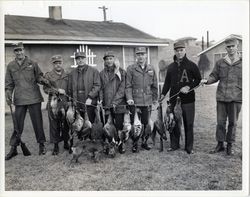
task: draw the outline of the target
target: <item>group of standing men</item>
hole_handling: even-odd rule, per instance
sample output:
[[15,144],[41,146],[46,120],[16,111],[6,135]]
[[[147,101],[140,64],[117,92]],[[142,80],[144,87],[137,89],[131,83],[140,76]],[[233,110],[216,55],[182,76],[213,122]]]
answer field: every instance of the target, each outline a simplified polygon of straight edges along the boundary
[[[158,99],[158,90],[157,75],[153,66],[147,63],[147,53],[145,47],[138,47],[135,49],[136,57],[136,63],[127,67],[127,71],[121,68],[118,60],[113,52],[109,51],[104,54],[104,69],[100,72],[96,69],[86,64],[86,55],[82,52],[78,52],[74,55],[78,66],[67,75],[62,66],[63,60],[61,55],[54,55],[51,60],[53,66],[53,70],[43,75],[37,63],[29,59],[24,53],[24,48],[22,43],[18,43],[14,48],[15,60],[8,64],[6,72],[5,83],[6,101],[8,105],[15,104],[15,116],[17,120],[16,129],[21,134],[23,131],[25,116],[28,108],[39,147],[39,155],[45,154],[46,150],[44,145],[45,139],[41,109],[42,96],[38,84],[44,85],[44,92],[49,95],[48,104],[47,106],[50,126],[50,141],[54,144],[53,155],[57,155],[59,151],[58,143],[63,140],[65,149],[69,148],[68,142],[69,136],[66,124],[59,117],[54,117],[50,107],[51,97],[56,94],[60,94],[61,103],[66,110],[69,97],[83,118],[86,110],[91,123],[95,121],[95,105],[102,103],[103,107],[114,109],[111,114],[113,115],[115,125],[117,129],[122,129],[123,125],[123,115],[126,109],[126,105],[136,105],[140,110],[139,116],[143,125],[146,126],[150,115],[151,106],[157,103]],[[200,83],[209,84],[220,81],[217,91],[217,124],[216,137],[218,144],[213,152],[218,152],[224,150],[223,141],[228,142],[227,151],[228,156],[232,154],[232,145],[235,140],[235,133],[237,120],[241,105],[241,73],[242,61],[237,51],[238,43],[237,39],[228,39],[225,42],[228,55],[217,62],[212,73],[207,80],[202,80],[198,67],[186,57],[185,44],[180,41],[174,43],[174,61],[168,68],[163,89],[159,101],[161,102],[170,89],[170,97],[171,109],[173,110],[176,103],[176,93],[180,96],[185,135],[185,151],[189,154],[193,154],[193,126],[195,114],[195,94],[193,88],[197,87]],[[167,150],[172,151],[179,149],[180,130],[176,126],[170,136],[171,147]],[[15,134],[13,133],[10,140],[11,150],[4,159],[8,160],[17,155],[17,147],[20,142]],[[147,150],[151,148],[146,142],[142,141],[141,147]],[[132,152],[138,152],[138,144],[133,144]],[[226,133],[226,124],[227,116],[229,120],[228,130]],[[131,120],[133,124],[133,111]],[[64,124],[64,129],[59,128]],[[121,154],[125,151],[121,149]]]

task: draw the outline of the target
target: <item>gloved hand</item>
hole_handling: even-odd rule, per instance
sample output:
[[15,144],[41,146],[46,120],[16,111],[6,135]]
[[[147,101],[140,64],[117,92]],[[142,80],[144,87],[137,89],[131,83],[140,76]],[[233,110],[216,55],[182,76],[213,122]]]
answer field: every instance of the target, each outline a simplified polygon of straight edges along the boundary
[[10,91],[6,91],[6,102],[9,106],[10,105],[12,104],[12,93]]
[[64,89],[60,89],[60,88],[56,91],[60,92],[58,93],[61,94],[65,95],[66,93]]
[[92,101],[92,99],[90,98],[88,98],[85,103],[87,105],[91,105]]
[[181,93],[186,94],[189,92],[190,88],[189,86],[185,86],[181,88],[180,91]]
[[127,100],[128,105],[134,105],[134,101],[131,99],[132,100]]

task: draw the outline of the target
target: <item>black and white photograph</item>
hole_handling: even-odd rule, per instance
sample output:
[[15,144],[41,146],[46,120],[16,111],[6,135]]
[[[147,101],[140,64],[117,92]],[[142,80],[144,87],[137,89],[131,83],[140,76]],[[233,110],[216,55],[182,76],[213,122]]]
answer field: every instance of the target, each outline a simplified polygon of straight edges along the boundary
[[135,196],[141,197],[154,196],[249,196],[249,24],[249,0],[194,1],[188,0],[169,0],[77,1],[36,1],[20,0],[12,1],[2,0],[0,4],[1,21],[0,80],[1,84],[0,151],[0,197],[23,196]]

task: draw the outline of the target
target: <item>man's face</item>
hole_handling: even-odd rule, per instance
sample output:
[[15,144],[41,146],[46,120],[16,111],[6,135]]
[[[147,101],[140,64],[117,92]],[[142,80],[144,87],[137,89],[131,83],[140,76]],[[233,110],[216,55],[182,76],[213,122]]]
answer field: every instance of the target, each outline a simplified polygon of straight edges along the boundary
[[175,52],[176,57],[179,59],[181,59],[185,56],[186,52],[185,48],[178,48],[174,50]]
[[19,49],[15,49],[14,52],[15,55],[18,60],[21,60],[25,58],[24,51],[24,49],[20,48]]
[[113,66],[114,64],[114,57],[112,56],[107,56],[106,58],[105,56],[104,63],[105,65],[109,67]]
[[77,65],[82,66],[85,64],[86,64],[86,58],[82,57],[77,57],[76,59]]
[[226,46],[226,50],[229,55],[235,55],[233,54],[237,53],[238,49],[238,45],[236,44],[231,44]]
[[61,72],[62,68],[62,62],[61,61],[57,61],[53,63],[54,68],[57,72]]
[[146,53],[137,53],[136,56],[137,62],[141,64],[145,62],[147,57]]

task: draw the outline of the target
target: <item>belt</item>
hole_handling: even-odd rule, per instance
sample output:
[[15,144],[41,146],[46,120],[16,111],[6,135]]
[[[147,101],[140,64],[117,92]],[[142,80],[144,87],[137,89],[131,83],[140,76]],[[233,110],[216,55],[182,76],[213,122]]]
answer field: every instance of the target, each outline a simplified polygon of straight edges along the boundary
[[85,93],[85,91],[83,90],[78,90],[78,93]]

